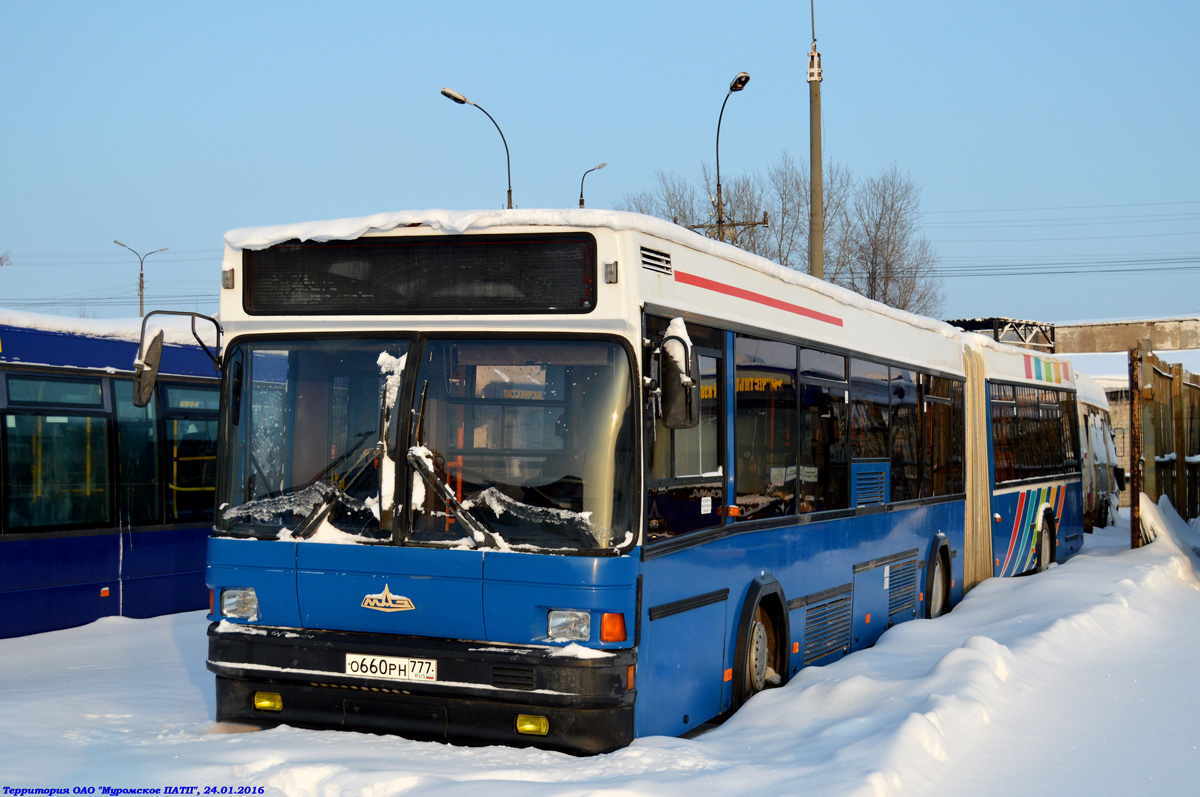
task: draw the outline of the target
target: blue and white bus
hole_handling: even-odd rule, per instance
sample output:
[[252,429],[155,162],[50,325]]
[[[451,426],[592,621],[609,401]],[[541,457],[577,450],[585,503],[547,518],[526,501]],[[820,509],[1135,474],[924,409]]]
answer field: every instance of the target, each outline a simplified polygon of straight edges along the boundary
[[206,540],[211,530],[216,468],[216,424],[219,394],[216,364],[197,344],[169,343],[164,353],[162,378],[149,405],[142,410],[132,406],[134,361],[138,351],[139,326],[134,323],[62,318],[0,311],[0,589],[0,637],[12,637],[81,625],[106,616],[146,617],[206,607],[209,594],[204,583]]
[[642,735],[683,734],[797,673],[871,645],[894,623],[944,613],[984,577],[1037,571],[1079,548],[1079,477],[1072,377],[1061,363],[889,308],[657,219],[632,214],[584,211],[414,212],[230,232],[226,237],[220,309],[225,334],[217,515],[209,549],[208,584],[213,593],[208,665],[216,675],[218,720],[397,732],[414,737],[537,746],[586,753],[615,749]]

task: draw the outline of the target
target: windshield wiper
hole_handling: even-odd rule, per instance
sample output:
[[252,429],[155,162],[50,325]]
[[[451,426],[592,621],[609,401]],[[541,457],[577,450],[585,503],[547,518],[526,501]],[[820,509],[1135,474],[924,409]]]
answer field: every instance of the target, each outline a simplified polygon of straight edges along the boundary
[[[338,502],[345,502],[353,508],[362,508],[350,502],[362,504],[349,496],[347,492],[369,469],[368,465],[377,456],[381,456],[386,448],[381,441],[359,453],[358,457],[348,470],[342,486],[330,485],[331,489],[297,527],[292,535],[294,539],[306,539],[312,536]],[[322,474],[329,473],[328,467]]]
[[495,534],[489,529],[465,507],[461,503],[447,484],[437,476],[430,463],[422,454],[428,450],[414,445],[407,453],[407,460],[413,468],[443,501],[453,517],[461,522],[471,534],[470,541],[472,549],[484,544],[496,548],[501,547]]

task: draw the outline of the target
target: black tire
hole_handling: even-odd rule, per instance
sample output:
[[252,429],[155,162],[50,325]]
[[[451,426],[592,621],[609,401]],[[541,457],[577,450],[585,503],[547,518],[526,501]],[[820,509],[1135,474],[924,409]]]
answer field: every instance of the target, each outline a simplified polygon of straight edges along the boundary
[[1038,538],[1036,572],[1044,572],[1055,560],[1056,521],[1052,511],[1047,510],[1044,514]]
[[926,599],[926,618],[935,619],[949,612],[950,608],[950,582],[948,568],[940,549],[933,557],[932,569],[930,573]]

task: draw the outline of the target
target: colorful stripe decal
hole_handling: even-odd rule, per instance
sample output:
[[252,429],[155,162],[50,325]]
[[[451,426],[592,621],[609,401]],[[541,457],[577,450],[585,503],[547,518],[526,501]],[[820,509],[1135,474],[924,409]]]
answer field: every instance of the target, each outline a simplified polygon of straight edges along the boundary
[[1062,384],[1070,381],[1070,371],[1069,364],[1055,361],[1044,361],[1032,355],[1024,355],[1025,375],[1027,379],[1057,384]]
[[1026,497],[1026,493],[1022,492],[1019,496],[1017,509],[1015,513],[1014,525],[1010,537],[1009,544],[1004,563],[1000,572],[1000,576],[1006,574],[1014,551],[1015,544],[1023,517],[1023,513]]
[[1007,554],[997,576],[1010,576],[1025,572],[1033,568],[1037,560],[1037,533],[1042,507],[1049,507],[1055,514],[1056,519],[1061,518],[1067,490],[1067,485],[1037,488],[1019,493],[1014,521],[1011,528]]
[[767,296],[705,278],[675,270],[674,275],[676,282],[701,288],[729,296],[750,301],[840,327],[843,327],[843,319]]

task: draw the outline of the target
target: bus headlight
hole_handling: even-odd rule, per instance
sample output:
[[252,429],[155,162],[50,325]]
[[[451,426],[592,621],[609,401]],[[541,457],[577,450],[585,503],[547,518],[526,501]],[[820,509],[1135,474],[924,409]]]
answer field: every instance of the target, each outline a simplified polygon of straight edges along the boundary
[[590,613],[582,611],[560,610],[551,610],[548,614],[548,638],[558,640],[590,640]]
[[258,602],[254,588],[235,588],[222,590],[221,595],[221,614],[225,617],[253,620],[258,619]]

